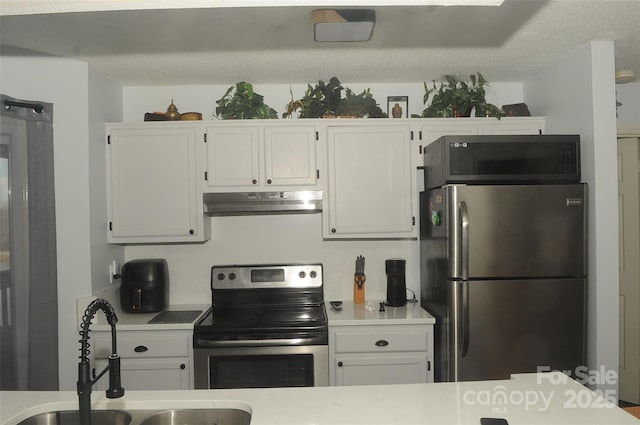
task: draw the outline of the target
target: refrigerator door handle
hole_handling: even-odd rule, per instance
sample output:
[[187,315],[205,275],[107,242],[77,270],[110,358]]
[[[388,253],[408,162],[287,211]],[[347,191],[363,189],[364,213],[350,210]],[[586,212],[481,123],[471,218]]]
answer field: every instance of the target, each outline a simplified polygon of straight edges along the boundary
[[458,206],[459,210],[460,224],[460,259],[461,271],[460,275],[461,279],[460,287],[461,291],[460,298],[461,302],[460,317],[461,336],[460,351],[460,356],[463,357],[467,354],[469,342],[469,307],[468,303],[469,299],[468,293],[469,289],[469,225],[469,217],[466,202],[460,201]]
[[468,351],[469,343],[469,307],[468,302],[469,298],[468,294],[469,288],[469,282],[465,280],[465,281],[460,282],[460,288],[461,292],[460,297],[461,301],[460,318],[460,331],[461,335],[460,348],[460,357],[465,357]]
[[469,279],[469,217],[466,202],[460,201],[458,206],[460,221],[460,251],[459,255],[461,268],[460,275],[461,280],[466,281]]

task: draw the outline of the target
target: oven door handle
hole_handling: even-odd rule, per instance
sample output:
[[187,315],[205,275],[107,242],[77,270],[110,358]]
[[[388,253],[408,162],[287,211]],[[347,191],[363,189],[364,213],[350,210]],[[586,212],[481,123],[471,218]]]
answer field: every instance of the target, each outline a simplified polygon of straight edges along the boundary
[[227,340],[223,341],[203,339],[201,338],[195,338],[195,348],[212,348],[249,346],[250,347],[281,346],[285,345],[287,346],[291,345],[295,346],[306,345],[322,345],[322,338],[292,338],[276,339],[254,340]]

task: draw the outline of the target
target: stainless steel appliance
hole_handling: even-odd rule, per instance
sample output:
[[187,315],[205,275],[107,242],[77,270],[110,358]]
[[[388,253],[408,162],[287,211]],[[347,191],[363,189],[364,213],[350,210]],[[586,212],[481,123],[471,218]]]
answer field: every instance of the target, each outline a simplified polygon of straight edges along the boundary
[[195,389],[222,388],[328,386],[328,323],[324,305],[322,264],[298,264],[294,265],[246,265],[212,266],[211,273],[212,306],[209,313],[194,326],[194,361]]
[[282,214],[307,213],[317,213],[322,211],[322,191],[301,190],[297,191],[255,192],[209,193],[203,195],[205,213],[210,216],[241,215]]
[[477,183],[492,184],[519,183],[524,184],[555,183],[580,183],[580,138],[576,135],[495,135],[491,136],[443,136],[426,147],[424,154],[426,188],[433,188],[448,184],[470,184]]
[[[475,184],[451,184],[445,179],[441,186],[421,193],[421,305],[436,317],[435,340],[436,381],[458,381],[508,378],[511,373],[534,372],[540,367],[575,372],[576,368],[585,364],[585,318],[587,271],[587,184],[546,184],[524,185],[506,175],[501,184],[486,185],[479,177],[470,180]],[[531,167],[526,171],[530,175],[539,175],[540,180],[557,181],[557,176],[548,174],[546,169]],[[484,152],[484,161],[491,162],[490,152]],[[514,164],[502,164],[510,169],[517,170]],[[496,174],[491,172],[491,180],[495,183]],[[452,164],[442,164],[443,168],[452,168]],[[460,144],[465,138],[456,138]]]

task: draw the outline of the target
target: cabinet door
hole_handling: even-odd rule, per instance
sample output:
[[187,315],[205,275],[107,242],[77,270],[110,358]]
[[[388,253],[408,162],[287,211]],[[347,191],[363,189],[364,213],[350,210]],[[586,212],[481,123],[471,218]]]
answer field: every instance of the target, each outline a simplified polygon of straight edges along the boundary
[[[189,359],[185,358],[166,359],[164,358],[149,358],[145,359],[121,359],[121,378],[122,386],[127,390],[183,390],[192,389],[191,383]],[[102,390],[106,390],[108,386],[108,372],[96,384],[96,389]],[[96,373],[100,372],[107,366],[108,360],[100,359],[95,362]]]
[[521,118],[509,117],[505,117],[500,120],[493,120],[482,122],[482,134],[489,135],[498,135],[503,134],[507,135],[534,134],[532,135],[544,133],[544,120],[540,118],[531,118],[527,117]]
[[327,132],[328,142],[328,193],[323,229],[324,236],[328,238],[380,238],[415,237],[414,184],[416,176],[411,157],[410,127],[406,125],[391,125],[343,126],[329,127]]
[[335,382],[337,386],[358,385],[404,384],[428,382],[427,360],[426,355],[377,355],[358,357],[336,356],[335,360],[336,364],[335,371],[336,371]]
[[265,137],[264,141],[266,185],[271,186],[282,186],[315,185],[317,180],[316,153],[316,131],[315,126],[305,125],[290,125],[286,126],[266,126],[264,130]]
[[222,125],[208,127],[206,137],[207,159],[207,168],[206,187],[210,189],[234,187],[251,187],[260,185],[259,150],[259,127],[255,125],[248,126],[244,125]]
[[202,200],[198,198],[196,166],[196,129],[192,126],[157,126],[107,128],[107,164],[108,217],[110,229],[108,235],[109,242],[121,243],[132,242],[170,242],[201,241],[208,238],[202,222]]

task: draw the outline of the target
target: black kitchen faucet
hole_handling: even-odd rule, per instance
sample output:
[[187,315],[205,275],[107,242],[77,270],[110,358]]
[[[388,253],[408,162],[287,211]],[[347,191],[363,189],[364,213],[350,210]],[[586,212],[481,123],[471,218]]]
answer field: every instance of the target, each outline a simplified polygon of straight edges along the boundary
[[[117,353],[116,342],[116,329],[115,325],[118,320],[113,308],[109,302],[103,299],[96,299],[90,303],[86,310],[82,319],[80,335],[81,351],[80,361],[78,365],[78,372],[77,391],[79,398],[79,416],[81,425],[91,425],[91,397],[92,385],[98,381],[109,370],[109,387],[106,391],[107,398],[118,398],[123,396],[125,391],[121,385],[120,368],[120,358]],[[93,379],[91,379],[89,353],[89,334],[91,322],[98,309],[103,311],[111,328],[112,353],[109,357],[107,367]]]

